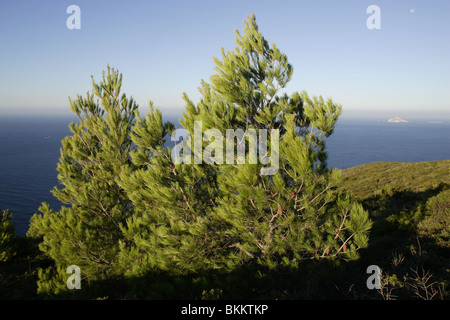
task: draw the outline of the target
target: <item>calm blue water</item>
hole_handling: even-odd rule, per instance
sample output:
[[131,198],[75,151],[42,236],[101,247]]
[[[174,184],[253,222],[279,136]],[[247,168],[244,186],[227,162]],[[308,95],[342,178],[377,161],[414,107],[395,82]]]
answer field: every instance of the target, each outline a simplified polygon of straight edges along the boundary
[[[42,202],[48,202],[52,208],[58,209],[61,204],[51,195],[50,190],[58,184],[56,167],[60,155],[61,141],[65,136],[71,134],[67,126],[74,118],[60,116],[46,117],[42,116],[34,117],[18,117],[1,115],[0,120],[0,209],[10,209],[13,213],[13,218],[16,228],[16,234],[24,235],[28,229],[30,217],[35,213]],[[406,123],[389,123],[385,121],[367,120],[349,120],[341,119],[338,124],[333,135],[328,139],[329,166],[344,169],[360,164],[381,161],[415,162],[450,159],[450,123],[427,123],[418,121]]]
[[382,161],[407,162],[418,162],[450,159],[450,121],[446,120],[441,123],[430,123],[423,121],[413,121],[406,123],[389,123],[385,120],[344,120],[338,120],[334,133],[328,140],[327,147],[329,157],[328,166],[343,169],[366,163]]

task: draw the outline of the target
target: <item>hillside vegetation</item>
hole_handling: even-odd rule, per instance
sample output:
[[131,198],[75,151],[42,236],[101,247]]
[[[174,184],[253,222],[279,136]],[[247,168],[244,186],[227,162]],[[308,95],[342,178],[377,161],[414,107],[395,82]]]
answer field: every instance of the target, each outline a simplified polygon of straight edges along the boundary
[[[261,283],[251,282],[253,298],[305,299],[449,299],[450,266],[450,160],[416,163],[396,163],[382,162],[362,165],[342,171],[342,181],[339,188],[349,190],[369,212],[373,224],[368,247],[361,252],[361,257],[356,261],[335,265],[324,262],[304,263],[295,274],[277,274]],[[50,263],[38,250],[33,240],[25,237],[17,237],[14,242],[9,241],[15,254],[8,254],[9,258],[0,263],[0,298],[5,299],[36,299],[44,298],[36,293],[37,269]],[[381,290],[369,290],[366,285],[369,275],[366,271],[369,265],[378,265],[382,270]],[[204,293],[200,298],[222,298],[221,294],[211,294],[222,291],[219,289]],[[6,235],[11,234],[7,216],[4,216],[1,232]]]
[[429,162],[407,163],[379,162],[357,166],[342,171],[342,181],[339,188],[349,190],[363,205],[369,212],[373,225],[370,237],[370,245],[358,263],[362,265],[377,264],[383,269],[383,287],[379,292],[384,299],[403,298],[418,298],[422,299],[441,298],[449,298],[448,286],[450,279],[450,160]]
[[420,162],[415,163],[395,162],[379,162],[361,165],[341,171],[343,180],[340,188],[350,190],[360,201],[384,193],[390,193],[395,190],[398,191],[408,191],[416,193],[424,192],[438,188],[444,184],[450,184],[450,160],[442,161]]

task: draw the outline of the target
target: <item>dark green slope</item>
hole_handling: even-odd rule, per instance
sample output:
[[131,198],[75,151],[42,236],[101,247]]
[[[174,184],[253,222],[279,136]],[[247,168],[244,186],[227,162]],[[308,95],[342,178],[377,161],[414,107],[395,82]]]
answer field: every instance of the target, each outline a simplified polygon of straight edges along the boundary
[[389,297],[388,293],[390,289],[393,298],[442,298],[449,299],[450,273],[450,160],[412,163],[379,162],[357,166],[342,171],[342,182],[339,188],[349,190],[363,205],[369,212],[373,223],[369,248],[361,255],[360,266],[374,264],[379,265],[383,270],[386,286],[383,298]]

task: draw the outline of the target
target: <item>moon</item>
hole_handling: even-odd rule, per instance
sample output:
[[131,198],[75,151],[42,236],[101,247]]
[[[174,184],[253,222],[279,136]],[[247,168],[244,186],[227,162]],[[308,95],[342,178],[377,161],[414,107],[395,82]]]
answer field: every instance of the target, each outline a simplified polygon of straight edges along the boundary
[[410,13],[413,14],[415,11],[415,9],[410,9]]

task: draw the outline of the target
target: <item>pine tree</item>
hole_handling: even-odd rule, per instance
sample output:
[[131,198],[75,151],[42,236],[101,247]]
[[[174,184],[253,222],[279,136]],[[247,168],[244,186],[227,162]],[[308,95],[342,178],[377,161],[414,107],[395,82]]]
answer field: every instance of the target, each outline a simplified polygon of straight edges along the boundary
[[43,203],[39,210],[43,215],[35,214],[31,220],[27,236],[42,239],[39,248],[55,262],[55,270],[41,270],[39,287],[41,292],[55,291],[66,284],[58,280],[55,285],[51,285],[52,279],[67,278],[65,271],[68,266],[75,265],[81,267],[83,279],[88,281],[110,277],[114,274],[114,266],[119,248],[118,241],[122,238],[121,225],[131,213],[131,203],[116,180],[123,170],[129,170],[133,165],[130,159],[132,144],[130,133],[137,109],[136,103],[124,94],[120,94],[122,82],[122,74],[108,66],[107,73],[103,72],[103,78],[97,85],[92,77],[93,92],[83,98],[79,94],[75,100],[69,99],[71,110],[78,117],[79,123],[72,122],[69,127],[72,133],[62,141],[61,155],[57,166],[59,185],[53,189],[53,195],[66,205],[58,211],[50,209],[48,204]]
[[309,98],[306,92],[278,95],[290,80],[293,70],[286,57],[274,44],[269,45],[259,31],[254,14],[245,23],[244,36],[236,31],[237,48],[233,51],[222,51],[222,60],[215,58],[217,74],[211,77],[211,85],[203,84],[203,100],[198,107],[200,118],[212,126],[220,127],[219,123],[231,115],[237,115],[229,124],[230,128],[255,129],[279,129],[279,169],[274,175],[261,175],[261,164],[255,165],[251,164],[221,167],[221,173],[218,179],[219,198],[209,221],[210,229],[215,231],[216,240],[210,250],[217,252],[217,241],[227,253],[224,260],[229,268],[254,262],[271,269],[280,265],[295,266],[303,259],[343,258],[356,259],[358,249],[367,245],[367,233],[371,226],[367,213],[347,195],[336,195],[333,191],[339,179],[339,171],[327,169],[325,143],[331,134],[342,107],[320,97]]
[[[285,55],[273,44],[269,44],[258,30],[255,18],[253,14],[245,23],[244,35],[236,31],[237,48],[233,51],[222,50],[222,59],[214,58],[217,73],[210,77],[211,83],[202,80],[200,90],[202,98],[196,106],[185,93],[186,110],[180,123],[193,138],[198,122],[202,121],[202,135],[211,129],[222,132],[223,141],[216,137],[212,148],[212,140],[202,139],[202,149],[211,151],[212,158],[197,163],[192,156],[189,163],[176,164],[171,160],[174,149],[164,150],[162,137],[169,132],[163,129],[160,113],[154,112],[144,121],[139,121],[138,128],[142,133],[132,139],[143,151],[133,158],[135,165],[148,164],[132,172],[122,172],[121,184],[136,209],[134,215],[128,218],[124,232],[126,240],[121,242],[121,260],[125,273],[140,275],[160,269],[173,274],[201,273],[210,270],[235,270],[240,267],[252,265],[261,271],[283,267],[296,267],[302,260],[339,259],[357,259],[357,250],[366,246],[371,225],[367,212],[347,194],[338,194],[334,190],[339,179],[339,171],[327,169],[326,139],[331,135],[341,111],[341,106],[321,97],[309,97],[306,92],[295,92],[289,96],[281,93],[291,78],[293,70]],[[233,155],[233,163],[226,163],[220,149],[225,150],[227,145],[226,129],[264,130],[274,133],[267,139],[267,150],[272,150],[268,158],[278,155],[278,169],[269,174],[262,174],[267,167],[261,163],[250,163],[250,142],[248,134],[245,141],[232,140],[234,151],[247,145],[244,164],[239,161],[237,154]],[[154,129],[158,138],[142,144],[143,138]],[[196,148],[195,142],[192,138],[185,143],[193,152]],[[275,143],[279,143],[279,153],[276,152]]]

